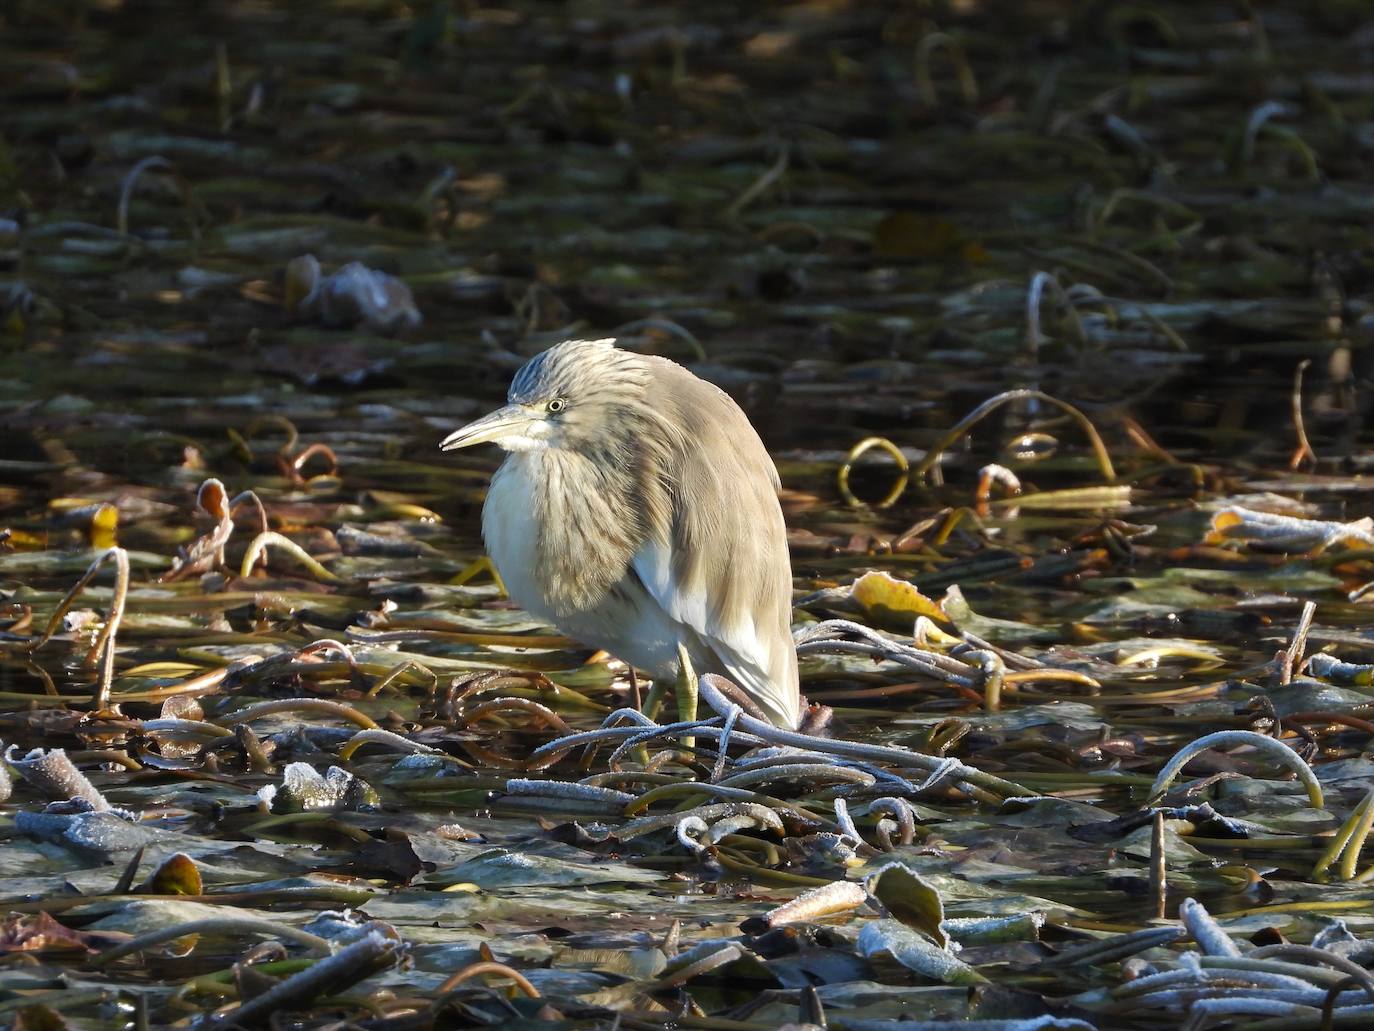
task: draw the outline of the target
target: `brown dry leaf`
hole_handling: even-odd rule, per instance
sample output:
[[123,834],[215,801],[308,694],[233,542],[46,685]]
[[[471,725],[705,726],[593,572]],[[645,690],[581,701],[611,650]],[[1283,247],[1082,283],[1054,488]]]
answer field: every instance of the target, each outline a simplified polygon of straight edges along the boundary
[[16,1012],[14,1022],[11,1026],[14,1031],[64,1031],[71,1026],[59,1011],[45,1004],[40,1003],[23,1007]]
[[92,944],[102,936],[90,935],[64,926],[46,912],[30,915],[15,915],[0,924],[0,951],[7,952],[64,951],[97,951],[98,945]]

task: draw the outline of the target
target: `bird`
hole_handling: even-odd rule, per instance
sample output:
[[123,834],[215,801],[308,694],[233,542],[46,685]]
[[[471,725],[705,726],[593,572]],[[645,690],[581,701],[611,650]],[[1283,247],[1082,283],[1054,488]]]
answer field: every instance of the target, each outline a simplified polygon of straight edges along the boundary
[[480,520],[486,549],[514,602],[583,644],[608,652],[657,679],[682,675],[681,649],[695,674],[716,673],[735,683],[754,708],[776,726],[793,730],[801,717],[797,657],[791,633],[792,575],[776,467],[746,415],[726,392],[669,359],[620,348],[613,339],[562,341],[530,359],[513,376],[505,406],[450,433],[439,444],[446,451],[492,442],[509,453],[492,477]]

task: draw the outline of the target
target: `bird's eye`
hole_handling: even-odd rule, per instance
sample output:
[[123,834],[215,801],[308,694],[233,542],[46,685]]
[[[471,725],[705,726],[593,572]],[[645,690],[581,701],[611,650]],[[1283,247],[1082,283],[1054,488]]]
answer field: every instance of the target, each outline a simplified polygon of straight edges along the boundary
[[547,402],[546,408],[549,413],[555,414],[563,411],[566,407],[567,402],[561,398],[554,398]]

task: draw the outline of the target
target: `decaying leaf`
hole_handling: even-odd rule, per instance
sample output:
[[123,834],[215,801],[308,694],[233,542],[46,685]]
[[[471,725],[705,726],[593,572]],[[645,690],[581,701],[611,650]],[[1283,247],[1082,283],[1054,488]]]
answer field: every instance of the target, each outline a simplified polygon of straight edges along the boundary
[[948,618],[938,603],[927,597],[912,583],[900,580],[883,571],[869,571],[854,581],[849,595],[871,619],[888,628],[910,631],[916,619],[923,616],[942,623],[948,622]]

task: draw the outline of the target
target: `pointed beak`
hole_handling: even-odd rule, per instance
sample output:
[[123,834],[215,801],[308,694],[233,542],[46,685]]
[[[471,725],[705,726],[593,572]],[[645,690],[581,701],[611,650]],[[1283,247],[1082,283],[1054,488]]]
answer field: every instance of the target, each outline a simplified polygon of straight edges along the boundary
[[440,442],[440,450],[449,451],[489,442],[500,443],[503,438],[525,435],[536,420],[523,405],[507,405],[455,431]]

